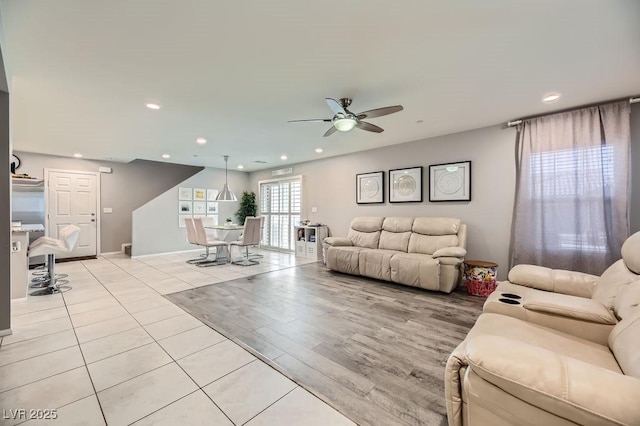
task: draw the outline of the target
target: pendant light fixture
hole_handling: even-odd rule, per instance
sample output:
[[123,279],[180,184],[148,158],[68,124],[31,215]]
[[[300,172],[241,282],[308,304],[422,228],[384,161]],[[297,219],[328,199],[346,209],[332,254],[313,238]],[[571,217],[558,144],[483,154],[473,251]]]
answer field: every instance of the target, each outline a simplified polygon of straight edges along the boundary
[[229,189],[228,182],[228,160],[229,156],[225,154],[224,158],[225,162],[225,183],[223,189],[218,194],[215,201],[237,201],[237,198],[233,192]]

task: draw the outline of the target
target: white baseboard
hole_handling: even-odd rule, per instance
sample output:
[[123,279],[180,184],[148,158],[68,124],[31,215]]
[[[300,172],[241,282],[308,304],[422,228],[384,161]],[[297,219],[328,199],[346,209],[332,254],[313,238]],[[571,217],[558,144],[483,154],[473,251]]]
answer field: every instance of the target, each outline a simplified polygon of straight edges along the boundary
[[148,254],[143,255],[131,256],[132,259],[150,257],[155,256],[168,255],[175,254],[190,253],[204,251],[204,246],[203,248],[197,249],[185,250],[179,251],[167,252]]
[[109,255],[120,254],[123,252],[119,251],[114,251],[112,252],[106,252],[100,253],[101,256],[105,255]]
[[13,334],[11,329],[3,329],[5,330],[0,330],[0,337],[1,337]]

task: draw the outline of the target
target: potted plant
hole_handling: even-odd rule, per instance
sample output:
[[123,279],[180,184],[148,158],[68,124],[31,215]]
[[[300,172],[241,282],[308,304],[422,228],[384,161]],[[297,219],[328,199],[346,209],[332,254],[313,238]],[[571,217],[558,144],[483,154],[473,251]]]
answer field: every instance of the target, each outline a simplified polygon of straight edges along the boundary
[[257,213],[256,195],[254,192],[250,192],[244,191],[240,202],[239,209],[236,213],[240,224],[244,224],[246,216],[251,216],[255,217]]

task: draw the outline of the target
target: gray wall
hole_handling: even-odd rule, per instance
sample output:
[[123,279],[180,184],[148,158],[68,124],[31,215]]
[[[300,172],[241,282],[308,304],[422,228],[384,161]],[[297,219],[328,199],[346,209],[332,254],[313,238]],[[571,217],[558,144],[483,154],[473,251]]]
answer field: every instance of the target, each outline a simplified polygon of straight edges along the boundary
[[34,177],[43,178],[44,168],[98,172],[99,167],[112,167],[112,173],[100,173],[101,189],[101,209],[112,207],[113,213],[100,213],[101,245],[101,252],[121,251],[122,243],[131,243],[132,214],[134,210],[165,191],[202,170],[202,167],[180,165],[168,163],[142,160],[135,160],[129,163],[125,163],[79,159],[22,152],[16,152],[22,164],[17,173],[26,173]]
[[[0,224],[4,223],[0,228],[0,336],[4,330],[9,330],[11,325],[10,320],[11,297],[10,292],[10,278],[11,274],[10,265],[10,247],[11,243],[10,226],[11,207],[10,184],[10,169],[9,165],[10,151],[9,124],[9,93],[0,90]],[[0,81],[4,80],[4,75],[1,75]],[[4,68],[0,64],[0,69]]]
[[[508,271],[509,244],[515,186],[515,129],[504,129],[500,125],[342,156],[293,165],[293,175],[303,175],[305,198],[302,215],[314,222],[320,222],[329,225],[331,235],[345,236],[351,219],[356,216],[447,216],[459,218],[468,225],[467,258],[493,261],[500,264],[498,279],[505,279]],[[428,165],[455,162],[472,160],[472,202],[428,203]],[[392,204],[388,202],[388,169],[423,166],[423,203]],[[631,121],[632,181],[631,186],[630,217],[631,233],[640,231],[640,104],[633,104],[632,108]],[[385,170],[385,205],[357,205],[355,201],[355,174]],[[271,170],[250,173],[252,188],[258,194],[258,181],[272,179]],[[311,207],[317,207],[317,213],[311,213]]]
[[[197,174],[160,195],[133,212],[132,256],[137,256],[197,249],[186,241],[186,228],[178,228],[178,187],[213,189],[221,190],[225,180],[225,171],[220,169],[207,168]],[[249,190],[249,173],[229,170],[229,185],[231,189],[240,200],[243,191]],[[239,206],[239,201],[234,202],[219,202],[218,222],[223,222],[226,218],[232,216],[236,221],[235,214]]]
[[[11,255],[10,248],[11,243],[10,226],[11,209],[10,180],[10,172],[9,161],[11,149],[9,119],[10,104],[7,75],[5,68],[2,51],[0,48],[0,223],[5,223],[4,227],[0,227],[0,335],[4,331],[10,329],[10,298]],[[4,41],[2,23],[0,18],[0,40]]]
[[630,227],[631,233],[640,232],[640,103],[636,103],[631,106],[631,188],[630,217]]
[[[485,128],[310,162],[293,165],[294,175],[302,174],[305,196],[303,216],[314,222],[320,222],[328,225],[332,236],[345,236],[353,216],[443,216],[460,218],[468,227],[467,258],[495,261],[500,265],[499,271],[500,279],[505,278],[508,261],[508,252],[515,183],[515,130],[494,126]],[[472,202],[428,202],[428,165],[457,162],[472,160]],[[388,170],[423,165],[423,203],[392,204],[388,202]],[[355,174],[385,170],[385,204],[375,205],[357,205],[355,201]],[[254,192],[258,193],[258,181],[272,178],[270,171],[252,172],[250,176]],[[317,207],[317,213],[311,213],[311,207]]]

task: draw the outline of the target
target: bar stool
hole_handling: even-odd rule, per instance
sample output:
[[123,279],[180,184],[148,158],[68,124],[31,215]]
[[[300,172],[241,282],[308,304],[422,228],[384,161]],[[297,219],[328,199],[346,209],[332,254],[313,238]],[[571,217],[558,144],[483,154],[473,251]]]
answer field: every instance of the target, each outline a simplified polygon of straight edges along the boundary
[[63,279],[65,276],[56,275],[54,270],[55,264],[55,255],[70,253],[77,243],[80,232],[80,228],[74,225],[68,225],[59,230],[59,239],[48,237],[42,237],[33,242],[29,247],[28,257],[33,257],[43,255],[47,255],[47,274],[37,278],[33,281],[36,287],[43,287],[43,288],[29,295],[36,296],[56,293],[60,291],[60,285],[68,283],[68,281]]

